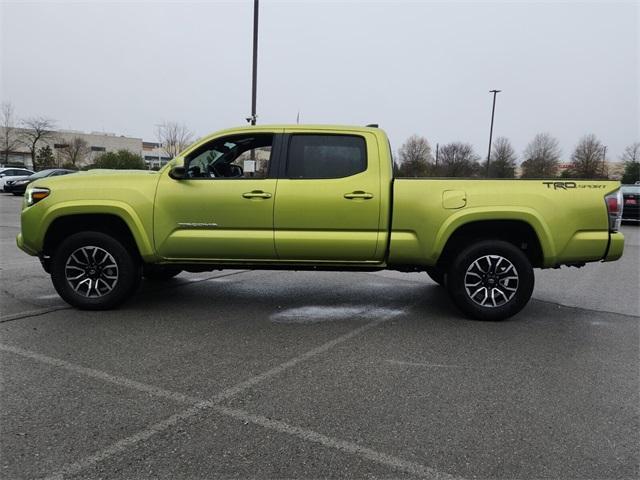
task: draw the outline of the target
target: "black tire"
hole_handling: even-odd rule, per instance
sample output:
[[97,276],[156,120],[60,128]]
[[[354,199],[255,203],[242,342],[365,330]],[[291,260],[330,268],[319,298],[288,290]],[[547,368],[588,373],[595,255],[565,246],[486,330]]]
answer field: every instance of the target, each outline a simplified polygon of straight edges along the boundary
[[165,281],[170,279],[180,274],[182,271],[181,269],[176,267],[164,265],[158,265],[148,264],[143,266],[143,277],[148,280],[153,281]]
[[449,269],[447,279],[447,286],[450,297],[459,309],[471,318],[479,320],[497,321],[506,319],[520,312],[528,302],[532,294],[534,286],[534,275],[532,266],[526,255],[513,244],[499,240],[484,240],[466,247],[456,256]]
[[[131,251],[115,238],[100,232],[88,231],[74,234],[63,241],[52,256],[51,265],[51,278],[56,291],[69,304],[77,308],[87,310],[105,310],[117,307],[129,298],[139,286],[141,278],[141,270],[140,263]],[[78,274],[78,279],[74,278]]]
[[432,266],[430,267],[425,267],[425,271],[432,280],[441,286],[445,287],[445,271],[440,268],[436,266]]
[[24,194],[25,193],[16,192],[12,192],[14,196],[23,196]]

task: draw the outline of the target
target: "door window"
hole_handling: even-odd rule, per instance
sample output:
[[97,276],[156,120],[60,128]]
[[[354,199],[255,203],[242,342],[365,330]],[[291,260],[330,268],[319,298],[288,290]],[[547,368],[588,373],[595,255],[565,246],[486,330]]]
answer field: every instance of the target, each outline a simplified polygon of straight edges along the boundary
[[186,158],[185,163],[188,178],[197,179],[259,179],[268,177],[270,168],[273,140],[273,134],[256,134],[219,138],[197,149]]
[[324,179],[348,177],[367,170],[367,159],[365,141],[363,137],[350,135],[292,135],[289,144],[287,159],[287,177],[293,179]]

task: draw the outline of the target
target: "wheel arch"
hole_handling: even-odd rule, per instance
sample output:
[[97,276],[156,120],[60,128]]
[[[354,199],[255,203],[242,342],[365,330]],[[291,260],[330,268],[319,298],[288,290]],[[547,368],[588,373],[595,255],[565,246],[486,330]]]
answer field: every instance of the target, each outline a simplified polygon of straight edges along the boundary
[[525,220],[516,218],[494,218],[461,222],[454,226],[450,226],[446,233],[442,232],[440,240],[440,253],[437,264],[440,268],[446,268],[451,262],[457,252],[474,242],[491,239],[503,240],[509,242],[522,250],[528,258],[533,267],[545,267],[545,259],[549,257],[550,244],[543,232],[542,240],[538,230],[530,223]]
[[98,231],[112,236],[119,239],[141,259],[148,260],[156,257],[150,240],[141,221],[134,212],[130,212],[122,206],[102,205],[97,211],[91,206],[80,208],[59,208],[49,214],[44,222],[45,226],[42,242],[42,251],[45,256],[50,255],[65,237],[71,234],[86,231]]

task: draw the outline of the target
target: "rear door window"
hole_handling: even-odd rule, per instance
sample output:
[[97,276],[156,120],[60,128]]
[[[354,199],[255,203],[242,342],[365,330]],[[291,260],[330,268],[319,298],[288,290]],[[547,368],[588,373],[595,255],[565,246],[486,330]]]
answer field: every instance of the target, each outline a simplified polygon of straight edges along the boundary
[[311,135],[293,134],[290,139],[287,157],[286,177],[293,179],[327,179],[348,177],[363,172],[367,169],[367,160],[365,138],[354,135],[325,135],[317,134]]

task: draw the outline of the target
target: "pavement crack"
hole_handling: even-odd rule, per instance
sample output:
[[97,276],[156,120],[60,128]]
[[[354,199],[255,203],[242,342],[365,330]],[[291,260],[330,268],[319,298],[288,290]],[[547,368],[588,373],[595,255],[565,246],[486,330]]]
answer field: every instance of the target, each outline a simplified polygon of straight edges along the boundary
[[636,315],[628,313],[624,313],[606,310],[587,308],[574,306],[552,301],[540,299],[535,297],[530,298],[537,302],[545,303],[546,304],[564,308],[586,312],[597,313],[602,313],[616,315],[624,317],[640,318],[640,315]]
[[67,305],[62,305],[55,307],[50,307],[13,314],[0,317],[0,323],[5,323],[39,316],[61,310],[68,310],[73,308]]

